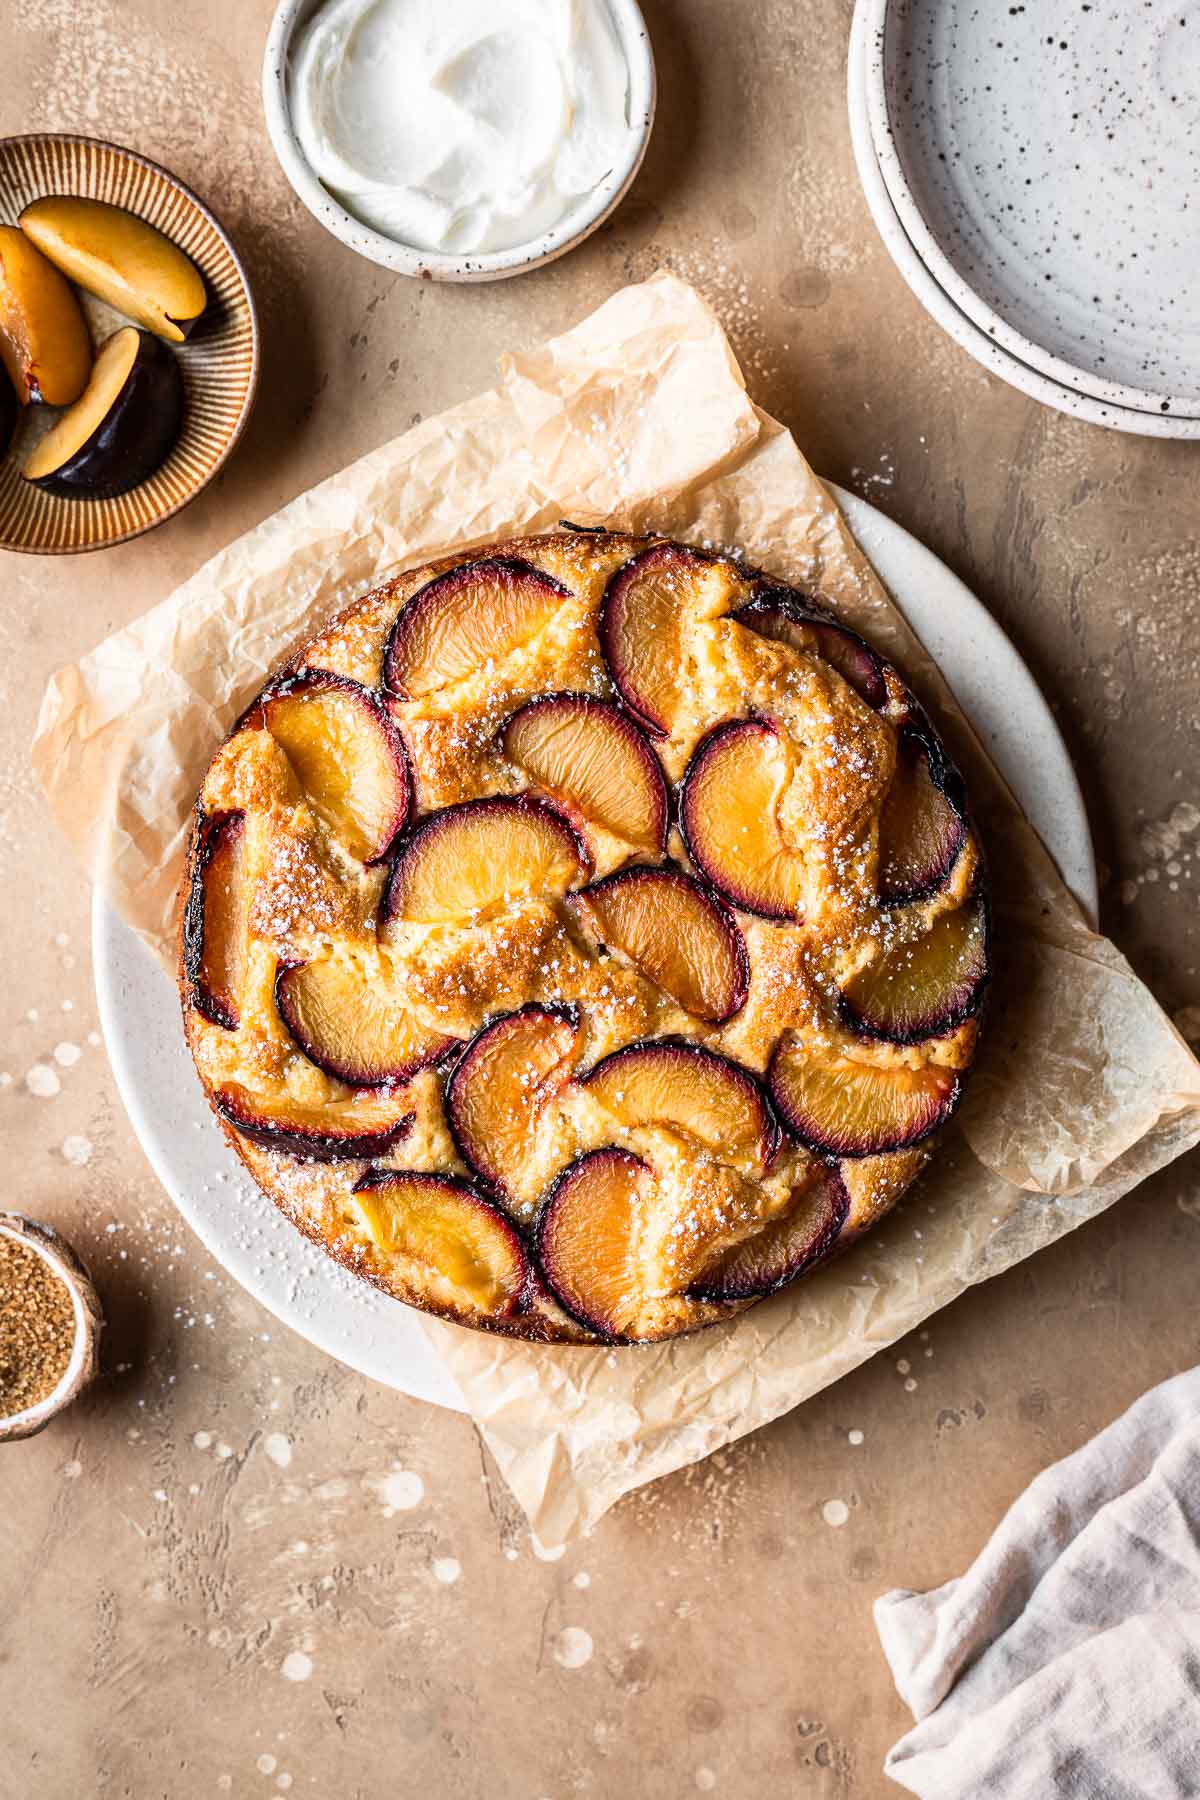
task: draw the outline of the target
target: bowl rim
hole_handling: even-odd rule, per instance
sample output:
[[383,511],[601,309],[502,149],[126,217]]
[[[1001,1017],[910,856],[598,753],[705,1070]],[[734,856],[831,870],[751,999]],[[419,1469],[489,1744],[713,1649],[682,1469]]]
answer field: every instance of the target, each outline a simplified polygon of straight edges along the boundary
[[208,487],[227,462],[243,436],[255,402],[261,369],[261,333],[256,303],[246,267],[223,223],[189,185],[155,160],[110,139],[75,132],[39,131],[0,136],[0,159],[9,145],[44,143],[88,145],[108,151],[159,176],[180,193],[199,211],[220,239],[238,276],[250,325],[250,369],[241,409],[232,431],[204,480],[152,519],[99,542],[85,544],[41,545],[2,543],[0,549],[28,555],[76,555],[109,549],[147,534],[180,512]]
[[935,279],[908,236],[884,180],[867,113],[868,14],[872,0],[857,0],[852,22],[847,69],[847,93],[851,143],[861,189],[879,236],[906,285],[932,318],[976,363],[1024,395],[1080,421],[1127,434],[1180,441],[1200,439],[1200,422],[1187,420],[1181,415],[1137,411],[1097,400],[1032,368],[987,334],[956,306]]
[[867,110],[875,153],[888,194],[908,239],[940,288],[961,313],[1012,356],[1071,391],[1129,412],[1193,422],[1200,420],[1200,407],[1195,400],[1160,391],[1107,380],[1047,348],[1008,322],[959,271],[928,222],[905,171],[888,98],[888,27],[894,14],[892,0],[858,0],[864,15],[863,42]]
[[292,38],[325,0],[279,0],[266,36],[261,79],[263,105],[270,140],[284,173],[300,201],[326,230],[362,257],[411,278],[467,283],[506,279],[545,265],[580,244],[612,214],[638,175],[652,133],[657,101],[657,72],[649,31],[638,0],[604,0],[624,53],[629,74],[628,115],[632,128],[627,152],[580,207],[553,228],[523,244],[503,250],[470,254],[420,250],[372,229],[346,210],[322,183],[302,153],[291,122],[288,92],[289,57]]
[[16,1441],[36,1434],[60,1412],[75,1401],[93,1379],[96,1372],[96,1353],[103,1317],[92,1281],[72,1248],[54,1227],[23,1213],[0,1211],[0,1236],[12,1238],[39,1255],[65,1287],[71,1299],[73,1314],[73,1338],[70,1359],[54,1388],[43,1399],[14,1413],[0,1414],[0,1441]]

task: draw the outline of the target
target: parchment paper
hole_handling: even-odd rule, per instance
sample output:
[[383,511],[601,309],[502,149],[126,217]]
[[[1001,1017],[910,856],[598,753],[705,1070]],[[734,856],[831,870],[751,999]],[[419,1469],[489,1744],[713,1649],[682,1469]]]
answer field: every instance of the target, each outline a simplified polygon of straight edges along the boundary
[[751,403],[720,325],[700,297],[670,275],[621,291],[578,327],[529,355],[504,359],[500,385],[380,448],[293,502],[223,551],[159,606],[50,682],[32,754],[55,816],[120,914],[172,965],[172,916],[189,811],[217,740],[288,648],[384,574],[458,548],[554,525],[561,516],[741,546],[749,558],[820,592],[905,669],[936,714],[964,767],[995,882],[997,959],[994,1002],[967,1099],[931,1171],[894,1215],[843,1259],[728,1325],[667,1345],[617,1351],[519,1346],[432,1320],[423,1321],[540,1540],[554,1546],[590,1527],[622,1493],[697,1459],[779,1415],[908,1331],[971,1284],[998,1273],[1088,1219],[1200,1139],[1200,1065],[1113,945],[1091,932],[1044,850],[789,434]]

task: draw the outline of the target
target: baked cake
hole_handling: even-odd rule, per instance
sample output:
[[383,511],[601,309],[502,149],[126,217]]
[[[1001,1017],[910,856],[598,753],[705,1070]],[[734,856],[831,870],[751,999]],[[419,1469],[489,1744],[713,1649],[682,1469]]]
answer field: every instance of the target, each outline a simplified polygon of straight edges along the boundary
[[963,1091],[988,975],[988,903],[961,780],[902,678],[819,601],[727,556],[664,540],[571,528],[446,559],[388,581],[352,604],[272,678],[215,754],[199,797],[182,900],[182,991],[188,1041],[209,1100],[255,1180],[297,1226],[342,1263],[400,1300],[475,1327],[546,1341],[626,1343],[667,1338],[726,1318],[822,1263],[880,1219],[914,1179]]

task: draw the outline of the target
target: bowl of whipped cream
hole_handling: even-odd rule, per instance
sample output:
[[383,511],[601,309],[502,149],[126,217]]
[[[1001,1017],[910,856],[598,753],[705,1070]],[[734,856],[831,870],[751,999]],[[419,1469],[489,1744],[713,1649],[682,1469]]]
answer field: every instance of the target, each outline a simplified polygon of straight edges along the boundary
[[281,0],[269,30],[263,65],[264,108],[272,144],[297,197],[332,234],[375,263],[418,278],[471,282],[510,277],[550,261],[575,246],[611,213],[634,180],[645,153],[655,112],[655,67],[648,31],[636,0]]

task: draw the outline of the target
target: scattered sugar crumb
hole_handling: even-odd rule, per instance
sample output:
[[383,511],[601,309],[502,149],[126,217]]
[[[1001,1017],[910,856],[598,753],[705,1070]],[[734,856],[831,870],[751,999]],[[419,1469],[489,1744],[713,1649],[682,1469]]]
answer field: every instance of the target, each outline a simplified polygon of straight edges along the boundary
[[836,1497],[825,1502],[822,1508],[822,1516],[828,1525],[836,1528],[844,1526],[848,1521],[850,1515],[849,1508],[845,1501]]
[[266,1455],[278,1468],[285,1469],[290,1465],[292,1458],[292,1441],[283,1433],[271,1433],[265,1438],[263,1447]]
[[425,1494],[425,1485],[420,1475],[397,1465],[394,1470],[386,1476],[376,1486],[384,1505],[385,1516],[391,1516],[394,1512],[412,1510],[420,1504]]
[[292,1682],[301,1682],[309,1679],[313,1671],[313,1662],[311,1657],[303,1651],[292,1651],[283,1659],[280,1670],[284,1678]]
[[850,1445],[855,1446],[859,1446],[863,1444],[865,1440],[865,1434],[861,1429],[856,1428],[848,1430],[847,1438]]
[[902,1375],[909,1375],[911,1368],[911,1364],[907,1358],[900,1358],[895,1365],[898,1372]]
[[25,1074],[25,1086],[32,1096],[49,1099],[55,1096],[61,1091],[61,1081],[54,1069],[47,1064],[39,1062],[34,1064]]
[[437,1581],[445,1585],[451,1585],[457,1582],[461,1574],[461,1566],[458,1560],[452,1557],[435,1558],[432,1565],[433,1573]]
[[216,1446],[215,1454],[220,1459],[225,1460],[231,1458],[234,1453],[231,1446],[224,1442],[219,1442]]
[[711,1791],[717,1786],[717,1778],[715,1773],[709,1766],[701,1765],[694,1770],[694,1785],[701,1791]]
[[81,1059],[82,1051],[78,1045],[70,1041],[62,1041],[56,1045],[53,1051],[54,1060],[61,1068],[69,1068],[73,1066]]
[[917,1380],[910,1376],[904,1381],[904,1388],[906,1392],[912,1392],[916,1390],[918,1386]]
[[593,1650],[593,1641],[589,1633],[580,1627],[566,1626],[558,1633],[552,1643],[552,1653],[556,1662],[564,1669],[573,1670],[583,1667],[591,1658]]
[[202,1451],[209,1449],[213,1442],[212,1434],[204,1430],[198,1430],[193,1434],[192,1443],[195,1448]]
[[268,1776],[275,1772],[277,1765],[277,1758],[270,1753],[262,1753],[256,1760],[256,1768],[260,1774]]
[[591,1578],[589,1573],[585,1570],[581,1570],[574,1575],[572,1584],[575,1588],[583,1590],[589,1588],[591,1584]]
[[65,1138],[61,1146],[61,1153],[67,1162],[78,1167],[86,1166],[91,1159],[93,1147],[90,1140],[86,1136],[73,1134]]

